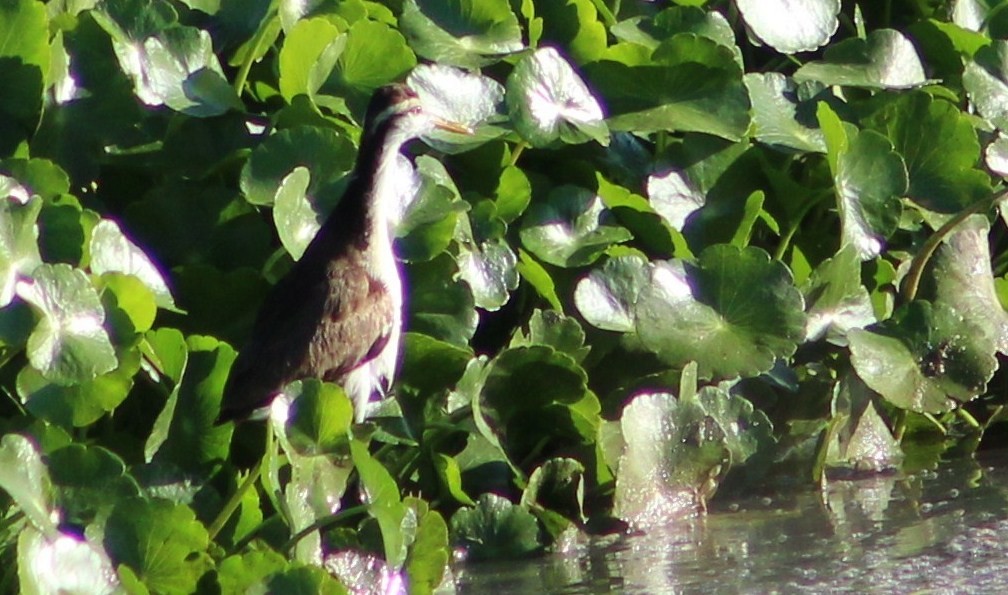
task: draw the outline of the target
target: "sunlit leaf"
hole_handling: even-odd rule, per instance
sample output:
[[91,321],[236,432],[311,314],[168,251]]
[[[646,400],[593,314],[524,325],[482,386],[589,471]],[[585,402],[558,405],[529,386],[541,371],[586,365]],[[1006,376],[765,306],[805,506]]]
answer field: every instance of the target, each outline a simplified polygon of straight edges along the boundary
[[766,253],[756,248],[740,249],[725,245],[715,245],[703,251],[695,264],[677,260],[654,263],[650,272],[650,283],[645,285],[638,297],[636,311],[636,331],[644,345],[669,364],[680,365],[696,360],[702,377],[730,378],[739,375],[753,375],[769,370],[777,358],[789,356],[803,337],[805,321],[803,300],[786,268],[778,262],[770,260]]
[[10,433],[0,438],[0,486],[10,497],[36,528],[45,535],[54,535],[60,518],[52,515],[52,488],[49,472],[36,445],[26,436]]
[[28,342],[28,355],[30,363],[49,380],[63,384],[90,380],[117,367],[117,358],[104,325],[105,314],[96,290],[83,272],[66,265],[54,265],[44,264],[35,269],[32,280],[18,284],[18,295],[31,304],[41,317]]
[[461,245],[458,259],[459,277],[467,282],[473,293],[476,306],[492,312],[507,303],[510,296],[510,291],[516,288],[519,280],[516,265],[517,258],[509,246],[501,241],[489,241],[474,245]]
[[575,62],[582,63],[590,62],[597,58],[606,47],[606,30],[604,24],[599,20],[596,8],[591,0],[564,0],[560,2],[545,2],[536,6],[536,16],[543,19],[542,34],[539,41],[539,46],[555,46],[565,48]]
[[306,191],[306,195],[318,198],[336,181],[349,171],[353,166],[355,151],[349,140],[330,129],[305,126],[281,131],[269,137],[254,150],[242,170],[240,184],[247,200],[253,204],[266,205],[272,204],[285,178],[298,166],[306,167],[310,173],[310,183]]
[[795,81],[814,80],[827,84],[889,89],[903,89],[921,86],[927,81],[919,55],[910,40],[900,32],[889,29],[878,29],[870,32],[867,39],[854,38],[845,40],[829,47],[823,54],[823,60],[808,63],[800,67],[795,73]]
[[406,82],[418,95],[426,111],[444,120],[462,124],[474,129],[484,122],[497,116],[504,98],[504,87],[496,81],[486,76],[442,64],[422,64],[411,70]]
[[971,101],[980,115],[999,128],[1008,127],[1008,42],[1001,40],[994,40],[991,44],[978,50],[971,61],[966,63],[963,75],[963,84],[967,91]]
[[822,131],[812,126],[814,123],[807,113],[804,118],[799,116],[799,103],[796,93],[796,86],[792,80],[779,73],[747,73],[744,78],[753,107],[753,121],[757,140],[772,146],[804,152],[825,152],[826,146]]
[[313,80],[312,73],[318,66],[319,61],[332,55],[340,55],[347,41],[340,28],[329,19],[320,17],[298,20],[286,34],[278,57],[279,78],[278,82],[281,95],[290,103],[298,94],[313,96],[325,79]]
[[914,301],[894,313],[892,318],[865,329],[854,329],[848,333],[852,363],[856,372],[869,387],[899,407],[919,412],[938,413],[951,409],[956,403],[970,400],[982,392],[997,367],[993,346],[983,333],[945,304]]
[[404,520],[410,511],[401,501],[397,485],[388,470],[377,460],[369,454],[366,447],[357,441],[351,441],[354,465],[360,476],[363,492],[363,498],[368,505],[369,513],[377,520],[382,532],[382,539],[385,549],[385,558],[390,565],[397,568],[402,566],[406,559],[408,546],[415,534],[416,527],[412,527],[413,535],[409,535],[404,529]]
[[109,272],[117,272],[135,276],[152,291],[159,307],[171,309],[175,308],[174,300],[162,274],[144,251],[125,236],[119,226],[112,220],[102,219],[92,231],[90,248],[92,272],[99,275]]
[[838,28],[838,16],[841,6],[840,0],[738,0],[737,6],[749,29],[764,43],[783,53],[795,53],[814,50],[826,44]]
[[403,5],[403,11],[399,18],[400,29],[416,53],[433,61],[463,67],[477,67],[496,61],[499,55],[518,51],[523,48],[521,31],[518,21],[506,0],[454,0],[450,2],[438,2],[430,0],[407,0]]
[[647,193],[650,204],[659,215],[672,227],[681,232],[688,216],[697,210],[703,207],[706,201],[706,196],[696,188],[683,171],[674,169],[663,172],[649,175],[647,179]]
[[856,375],[850,374],[837,385],[832,404],[833,417],[829,443],[827,447],[825,463],[828,469],[840,469],[855,473],[880,473],[897,468],[903,457],[899,444],[879,414],[874,402],[877,397]]
[[191,508],[163,500],[148,500],[136,498],[121,501],[112,511],[105,525],[103,544],[115,564],[124,564],[151,591],[165,593],[194,593],[198,579],[213,566],[207,550],[209,540],[205,527],[198,521]]
[[452,516],[450,525],[453,541],[467,550],[469,558],[473,560],[486,559],[518,558],[528,556],[539,550],[541,546],[538,536],[539,528],[535,518],[528,510],[512,503],[505,498],[494,494],[483,494],[474,508],[465,507],[460,509]]
[[726,18],[719,11],[705,11],[697,6],[672,5],[652,17],[639,16],[630,18],[613,25],[610,30],[617,39],[645,46],[654,49],[664,41],[680,33],[691,33],[706,37],[736,52],[741,66],[741,53],[736,45],[735,34]]
[[299,260],[310,242],[314,238],[321,226],[320,215],[314,208],[306,193],[310,184],[310,171],[302,166],[298,166],[282,179],[274,199],[273,217],[281,243],[294,260]]
[[636,305],[638,297],[650,281],[650,275],[647,263],[644,259],[632,256],[625,256],[610,259],[600,268],[596,268],[577,284],[574,295],[574,300],[580,314],[592,325],[605,330],[629,332],[636,328]]
[[586,67],[587,76],[602,97],[610,113],[609,125],[611,130],[628,130],[639,134],[658,131],[697,131],[737,141],[744,135],[750,124],[750,104],[748,94],[742,81],[742,71],[731,50],[707,38],[684,32],[666,40],[653,51],[643,46],[625,43],[612,46],[604,53],[599,61]]
[[[0,7],[0,54],[0,62],[4,64],[3,84],[5,91],[0,98],[0,111],[30,122],[35,119],[42,105],[43,93],[49,74],[51,61],[50,56],[49,33],[45,5],[30,0],[13,0]],[[6,147],[11,139],[4,139],[2,144]]]
[[28,195],[23,195],[23,201],[13,198],[18,192],[19,185],[10,178],[5,178],[8,182],[7,192],[8,196],[0,197],[0,307],[7,306],[15,296],[15,285],[18,279],[29,274],[42,262],[38,246],[38,229],[36,224],[42,205],[42,200],[38,198],[29,199]]
[[594,262],[609,245],[629,240],[632,236],[627,230],[615,224],[600,198],[591,190],[570,186],[562,186],[551,192],[546,202],[533,204],[525,213],[520,233],[523,245],[540,259],[548,263],[565,267],[582,266]]
[[349,399],[340,387],[328,383],[324,384],[315,379],[307,379],[292,384],[285,388],[285,393],[293,399],[287,429],[287,435],[292,446],[302,454],[311,455],[344,451],[349,447],[350,429],[353,419],[353,407]]
[[345,47],[339,52],[332,70],[319,90],[320,93],[336,96],[345,99],[352,105],[363,108],[371,94],[377,87],[400,78],[417,63],[413,53],[407,46],[402,34],[385,24],[367,19],[362,19],[353,23],[346,32]]
[[108,555],[103,549],[86,538],[61,532],[49,537],[32,528],[26,528],[18,538],[18,572],[21,593],[84,593],[100,595],[120,592],[120,584]]
[[918,295],[949,306],[980,333],[974,340],[982,338],[989,340],[999,353],[1008,353],[1008,315],[998,299],[990,257],[989,224],[985,217],[974,215],[961,223],[938,250],[934,259],[934,267]]
[[987,174],[976,167],[981,155],[976,131],[969,117],[950,103],[923,93],[910,93],[887,98],[879,103],[867,120],[868,125],[887,136],[905,162],[909,178],[908,197],[923,208],[940,213],[956,212],[990,195],[990,183]]
[[620,421],[625,447],[619,461],[614,507],[615,514],[638,529],[660,526],[683,516],[695,514],[705,507],[705,502],[717,486],[715,479],[731,461],[723,442],[725,434],[696,401],[681,401],[666,392],[637,395],[624,409]]
[[415,498],[407,498],[406,503],[417,510],[418,522],[416,537],[410,548],[404,567],[409,584],[409,592],[418,594],[431,593],[442,583],[449,560],[449,540],[448,527],[443,517],[436,510],[430,510],[426,502]]
[[532,145],[538,147],[547,146],[558,140],[567,143],[580,143],[593,139],[603,145],[608,144],[609,134],[600,104],[586,85],[569,64],[554,48],[541,48],[518,62],[508,79],[506,96],[510,114],[518,132]]
[[823,338],[841,345],[846,344],[846,333],[853,328],[861,328],[875,322],[876,318],[868,292],[861,282],[860,260],[852,247],[847,247],[819,265],[804,285],[803,292],[807,306],[805,341],[813,341]]

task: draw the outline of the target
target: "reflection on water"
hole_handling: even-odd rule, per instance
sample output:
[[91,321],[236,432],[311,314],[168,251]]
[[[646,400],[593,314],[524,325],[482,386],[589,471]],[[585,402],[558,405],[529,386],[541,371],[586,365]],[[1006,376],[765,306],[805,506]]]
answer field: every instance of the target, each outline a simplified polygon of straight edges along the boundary
[[555,554],[531,561],[466,565],[456,571],[457,586],[462,593],[560,592],[564,593],[779,592],[987,592],[1008,586],[1008,454],[963,461],[908,477],[888,477],[831,483],[822,490],[728,502],[714,502],[707,517],[679,521],[660,530],[643,534],[596,540],[563,555]]

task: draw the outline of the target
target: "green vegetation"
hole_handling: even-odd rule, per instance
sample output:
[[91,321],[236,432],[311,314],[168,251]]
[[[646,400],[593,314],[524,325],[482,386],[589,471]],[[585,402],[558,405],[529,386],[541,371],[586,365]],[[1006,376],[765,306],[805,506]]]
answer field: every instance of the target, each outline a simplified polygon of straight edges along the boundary
[[[0,3],[0,428],[0,590],[130,592],[343,591],[354,580],[429,593],[450,576],[451,547],[464,546],[472,559],[534,555],[583,531],[648,526],[701,510],[716,491],[751,490],[782,472],[800,481],[932,466],[941,456],[972,452],[1004,417],[1005,377],[998,364],[1008,351],[1008,243],[1002,199],[1008,164],[1008,7],[1000,0],[680,0],[658,3],[611,0],[322,0],[307,3],[282,0],[5,0]],[[474,136],[437,135],[415,144],[414,170],[403,163],[404,190],[416,190],[399,219],[398,247],[407,281],[407,332],[395,394],[359,425],[341,388],[309,378],[293,384],[265,422],[216,425],[224,379],[266,290],[292,263],[339,197],[356,152],[364,106],[375,87],[407,77],[426,99],[476,128]],[[46,559],[59,560],[63,573],[38,570]]]

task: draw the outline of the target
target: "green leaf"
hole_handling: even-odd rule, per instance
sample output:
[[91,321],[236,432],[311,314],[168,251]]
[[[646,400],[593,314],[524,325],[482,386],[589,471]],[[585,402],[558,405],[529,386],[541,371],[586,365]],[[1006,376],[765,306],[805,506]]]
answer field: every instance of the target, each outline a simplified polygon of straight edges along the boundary
[[448,527],[443,518],[437,511],[430,510],[425,501],[414,498],[408,498],[406,503],[417,510],[418,521],[415,539],[410,547],[404,567],[409,584],[409,592],[418,595],[432,593],[442,583],[449,561],[449,540]]
[[846,335],[849,330],[864,327],[876,321],[870,297],[866,288],[862,285],[860,260],[852,246],[847,246],[831,258],[825,260],[814,271],[802,289],[807,307],[805,341],[815,341],[823,338],[840,345],[846,344]]
[[416,65],[416,58],[399,32],[382,23],[366,19],[361,19],[352,24],[346,32],[347,37],[345,46],[338,55],[334,67],[319,90],[322,93],[346,99],[352,105],[356,104],[361,114],[372,93],[379,86],[401,78]]
[[826,146],[822,131],[812,125],[809,118],[799,116],[799,108],[803,106],[798,102],[796,85],[793,80],[779,73],[770,72],[766,73],[747,73],[744,78],[753,108],[753,121],[756,139],[771,146],[802,152],[826,152]]
[[401,501],[398,488],[393,478],[381,463],[371,456],[366,446],[355,440],[350,443],[354,464],[360,476],[363,492],[363,497],[368,506],[369,513],[377,520],[381,530],[385,553],[385,558],[389,565],[397,568],[402,566],[406,560],[408,544],[413,538],[403,531],[403,522],[407,514],[407,508]]
[[855,473],[880,473],[898,468],[903,459],[903,453],[898,442],[879,414],[874,402],[877,397],[855,374],[848,374],[837,385],[831,407],[833,415],[824,463],[829,474],[831,469]]
[[562,310],[563,308],[556,290],[555,284],[548,271],[524,250],[519,249],[519,261],[516,265],[516,269],[523,279],[531,285],[540,296],[547,301],[554,310]]
[[623,43],[610,47],[599,61],[586,67],[587,77],[599,91],[611,114],[609,125],[611,130],[632,131],[638,134],[660,131],[693,131],[706,133],[737,141],[746,133],[750,123],[750,102],[742,78],[742,72],[731,50],[707,38],[685,33],[670,38],[653,51],[641,46]]
[[58,519],[52,518],[52,488],[49,472],[36,445],[26,436],[10,433],[0,438],[0,488],[7,492],[11,498],[36,528],[44,534],[51,535],[56,532]]
[[213,461],[226,458],[233,427],[216,425],[224,384],[231,365],[235,357],[235,352],[230,346],[211,337],[191,336],[187,339],[188,355],[185,366],[185,372],[179,385],[177,400],[165,438],[154,458],[155,462],[169,463],[179,468],[194,471]]
[[585,488],[584,467],[580,462],[569,458],[554,458],[546,461],[534,470],[522,495],[521,505],[530,508],[539,507],[564,514],[567,518],[584,522],[584,492]]
[[274,221],[281,243],[294,260],[299,260],[321,226],[320,215],[314,208],[306,193],[310,185],[310,172],[306,167],[298,166],[282,179],[275,196],[273,213]]
[[106,513],[119,501],[132,497],[140,496],[140,488],[135,479],[128,475],[124,461],[114,453],[102,447],[72,444],[49,453],[49,472],[67,522],[84,524],[99,513]]
[[939,248],[933,260],[933,267],[918,293],[919,297],[948,305],[980,334],[971,338],[976,341],[988,340],[999,353],[1008,353],[1008,316],[997,296],[990,255],[991,251],[989,236],[990,226],[986,218],[980,215],[973,215],[961,223]]
[[542,48],[520,60],[508,78],[506,97],[510,114],[517,130],[533,147],[545,147],[558,140],[570,144],[594,140],[605,146],[609,141],[609,132],[606,126],[601,106],[584,82],[554,48]]
[[28,358],[33,367],[49,380],[64,385],[91,380],[117,367],[117,357],[104,326],[105,316],[97,291],[83,272],[64,264],[52,265],[44,264],[35,269],[33,279],[20,285],[18,291],[20,297],[31,304],[41,318],[28,340]]
[[896,151],[903,156],[909,176],[908,197],[923,208],[938,213],[951,213],[959,211],[990,195],[990,184],[987,174],[975,167],[981,153],[977,134],[969,118],[949,102],[921,93],[910,93],[879,100],[876,108],[866,121],[868,126],[886,135],[893,144]]
[[198,579],[214,565],[207,551],[209,540],[206,530],[189,507],[163,500],[148,500],[136,498],[120,501],[112,511],[105,525],[103,544],[114,562],[128,567],[149,591],[163,593],[194,593]]
[[[50,64],[49,26],[44,4],[30,0],[12,0],[0,6],[0,70],[0,82],[5,90],[0,99],[0,112],[13,116],[29,125],[37,121],[42,104],[43,92],[49,76]],[[5,149],[10,140],[5,138],[2,143]]]
[[476,504],[465,491],[462,484],[461,470],[458,461],[454,458],[441,453],[433,453],[433,463],[442,486],[454,500],[462,504],[472,506]]
[[737,55],[738,64],[742,64],[741,53],[735,43],[735,34],[726,18],[719,11],[705,11],[697,6],[686,6],[681,5],[669,7],[650,18],[642,16],[632,17],[616,24],[611,28],[611,32],[617,39],[648,47],[653,50],[666,40],[680,33],[691,33],[708,38],[734,51]]
[[533,345],[546,345],[569,355],[579,362],[584,359],[591,347],[585,345],[585,334],[581,326],[575,318],[565,316],[561,313],[553,310],[542,310],[536,309],[529,320],[527,335],[520,332],[513,337],[510,346]]
[[[320,67],[320,60],[330,59],[330,55],[337,55],[343,51],[347,41],[340,28],[329,18],[320,17],[298,20],[286,34],[279,55],[278,63],[279,73],[279,90],[284,99],[289,103],[298,95],[314,96],[328,72],[317,78],[313,76],[315,69]],[[333,64],[328,64],[330,70]]]
[[639,529],[662,525],[677,517],[693,515],[704,508],[706,500],[717,487],[717,478],[730,462],[730,454],[724,443],[724,432],[695,400],[679,400],[667,393],[646,393],[637,396],[624,408],[620,423],[625,446],[619,461],[614,507],[614,514]]
[[208,117],[220,115],[231,109],[242,109],[242,103],[228,83],[215,53],[210,35],[207,31],[188,26],[172,25],[148,36],[136,37],[121,34],[103,18],[98,21],[109,31],[121,68],[133,80],[136,96],[147,105],[156,107],[162,105],[191,116]]
[[541,18],[543,23],[542,35],[539,41],[539,46],[552,46],[565,48],[575,62],[584,63],[594,61],[606,47],[606,28],[599,20],[596,6],[589,0],[564,0],[559,2],[550,2],[540,3],[537,7],[537,16]]
[[780,52],[791,54],[815,50],[826,44],[836,31],[838,26],[838,16],[841,6],[840,0],[800,0],[796,3],[785,0],[739,0],[737,6],[747,26],[759,40]]
[[108,219],[103,219],[93,228],[89,249],[91,257],[90,267],[93,273],[100,275],[111,272],[116,272],[134,276],[146,285],[155,297],[158,307],[169,309],[176,309],[172,295],[161,273],[144,251],[126,237],[116,223]]
[[[333,130],[315,127],[302,126],[281,131],[269,137],[255,149],[242,169],[240,182],[241,188],[249,202],[260,205],[272,205],[285,178],[300,165],[310,171],[311,182],[305,192],[320,202],[326,191],[332,192],[331,185],[352,169],[356,152],[350,141]],[[335,203],[335,197],[330,197],[329,207]]]
[[[51,536],[47,536],[29,526],[20,532],[17,542],[18,572],[20,593],[116,593],[121,587],[116,577],[116,573],[106,552],[90,540],[72,534],[59,532]],[[58,568],[60,572],[54,572],[53,568]]]
[[350,437],[350,430],[353,419],[353,407],[349,399],[341,388],[329,383],[323,383],[316,379],[308,379],[292,383],[285,388],[284,393],[293,399],[287,424],[287,435],[293,447],[301,454],[310,455],[339,452],[346,452]]
[[419,55],[436,62],[471,68],[479,67],[496,61],[499,55],[518,51],[523,47],[521,29],[506,0],[453,0],[449,2],[426,0],[407,0],[403,5],[403,11],[399,18],[399,26],[411,46]]
[[697,188],[685,171],[674,169],[649,175],[647,179],[647,194],[650,205],[662,218],[668,225],[678,231],[682,231],[689,216],[694,212],[702,208],[706,202],[706,195]]
[[849,331],[848,337],[854,369],[869,387],[900,408],[925,413],[941,413],[982,393],[997,367],[993,345],[984,338],[985,334],[945,304],[914,301],[895,312],[892,318],[867,329]]
[[536,519],[528,510],[494,494],[482,494],[475,507],[470,508],[466,507],[460,509],[452,516],[450,525],[454,542],[466,548],[471,560],[500,559],[513,559],[529,556],[538,551],[541,547],[538,537],[539,529]]
[[980,48],[970,61],[966,63],[963,75],[963,84],[972,103],[981,116],[998,128],[1005,128],[1008,124],[1008,42],[999,39],[993,41],[990,45]]
[[407,301],[410,305],[407,328],[456,345],[465,346],[474,334],[478,320],[472,293],[467,284],[455,278],[458,270],[453,258],[446,253],[428,262],[411,264],[407,271],[409,295]]
[[0,202],[0,307],[6,307],[14,297],[16,284],[19,279],[28,275],[42,262],[38,245],[38,232],[37,221],[43,202],[40,198],[27,199],[26,191],[12,178],[2,177],[6,190],[5,194],[10,197],[16,196],[19,192],[24,193],[25,203],[7,197]]
[[27,409],[34,415],[49,422],[65,427],[83,427],[93,423],[104,415],[115,410],[126,398],[133,385],[133,377],[139,370],[139,354],[135,349],[121,354],[118,367],[110,372],[102,374],[90,380],[79,380],[74,383],[67,384],[47,379],[38,371],[31,367],[22,368],[17,378],[17,389]]
[[766,253],[756,248],[741,249],[725,245],[716,245],[702,251],[695,265],[677,260],[653,263],[650,276],[651,282],[642,289],[636,306],[636,330],[643,344],[670,365],[683,365],[689,361],[697,361],[701,377],[727,378],[756,375],[769,370],[776,359],[791,356],[804,334],[805,319],[802,296],[794,286],[789,271],[779,262],[771,261]]
[[591,264],[611,245],[623,242],[633,238],[627,230],[613,223],[610,214],[599,197],[590,190],[573,186],[561,186],[551,192],[546,202],[532,204],[523,218],[520,234],[523,245],[541,260],[554,265],[565,267],[575,267]]
[[827,85],[855,86],[879,89],[903,89],[921,86],[927,82],[922,63],[911,41],[900,32],[890,29],[877,29],[869,33],[867,39],[851,38],[830,46],[823,54],[824,60],[811,62],[800,67],[794,74],[795,81],[818,81]]
[[846,149],[838,157],[834,180],[841,216],[841,235],[844,244],[854,246],[861,260],[867,260],[880,255],[883,240],[895,231],[898,224],[901,210],[900,197],[906,192],[908,184],[907,171],[902,158],[893,149],[888,139],[871,130],[863,130],[850,139]]
[[576,285],[574,296],[575,304],[580,314],[592,325],[604,330],[627,332],[633,331],[636,327],[636,303],[641,293],[650,281],[650,275],[647,261],[638,256],[622,256],[607,260],[601,268],[594,269]]
[[288,564],[285,558],[280,554],[270,549],[250,551],[239,555],[233,555],[224,559],[217,564],[217,581],[223,593],[246,593],[258,587],[265,591],[269,578],[283,571]]

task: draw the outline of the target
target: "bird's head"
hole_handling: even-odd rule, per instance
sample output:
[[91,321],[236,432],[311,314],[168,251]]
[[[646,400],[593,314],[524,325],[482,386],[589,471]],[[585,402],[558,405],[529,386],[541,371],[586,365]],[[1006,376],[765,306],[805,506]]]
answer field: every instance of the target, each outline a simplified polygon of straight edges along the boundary
[[425,110],[417,94],[405,84],[393,83],[379,88],[373,95],[369,103],[365,119],[364,129],[366,135],[395,132],[402,139],[414,138],[437,129],[441,129],[464,134],[472,134],[471,130],[466,126],[445,120]]

